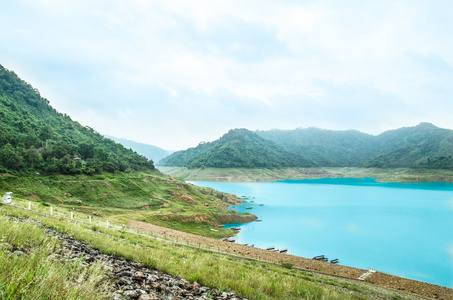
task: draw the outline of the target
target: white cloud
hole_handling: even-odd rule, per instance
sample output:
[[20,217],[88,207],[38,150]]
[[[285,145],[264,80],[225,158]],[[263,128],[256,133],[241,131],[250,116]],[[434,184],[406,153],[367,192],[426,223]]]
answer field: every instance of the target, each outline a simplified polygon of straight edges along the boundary
[[124,1],[118,0],[65,2],[46,0],[22,0],[0,4],[0,63],[13,70],[41,91],[57,109],[103,133],[175,149],[197,145],[199,141],[215,139],[231,128],[242,127],[257,129],[314,126],[341,129],[353,128],[373,133],[426,121],[448,128],[453,128],[449,112],[452,108],[453,44],[449,36],[453,25],[453,5],[446,1],[429,1],[387,0],[374,3],[359,1],[314,1],[302,3],[297,1]]

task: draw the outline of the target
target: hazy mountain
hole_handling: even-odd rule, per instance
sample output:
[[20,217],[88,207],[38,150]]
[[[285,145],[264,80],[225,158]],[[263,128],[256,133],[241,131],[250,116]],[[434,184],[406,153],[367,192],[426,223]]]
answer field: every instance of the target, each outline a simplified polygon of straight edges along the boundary
[[231,130],[218,140],[211,143],[203,143],[196,147],[174,153],[160,161],[158,165],[167,166],[176,166],[192,168],[217,167],[222,168],[226,167],[269,168],[294,166],[355,167],[379,167],[383,168],[410,167],[436,168],[453,169],[453,131],[439,128],[429,123],[422,123],[416,126],[387,131],[377,136],[364,133],[354,130],[338,131],[315,128],[288,130],[275,130],[251,132],[245,129],[239,129]]
[[347,166],[360,166],[365,162],[373,157],[378,153],[375,147],[376,141],[374,136],[354,130],[342,131],[337,131],[314,128],[309,128],[305,129],[300,128],[293,130],[280,130],[276,129],[267,131],[257,131],[257,134],[282,146],[289,151],[306,157],[316,162],[322,166],[338,167]]
[[452,158],[453,152],[453,130],[439,128],[429,123],[422,123],[413,127],[406,127],[394,130],[387,131],[376,137],[377,147],[379,150],[379,155],[368,161],[364,166],[373,167],[415,167],[419,166],[434,168],[453,168]]
[[453,131],[448,129],[441,129],[429,123],[422,123],[416,126],[387,131],[377,136],[370,135],[353,130],[343,131],[337,131],[314,128],[287,130],[278,130],[260,131],[256,133],[282,146],[289,151],[306,157],[323,166],[388,167],[392,168],[399,167],[419,167],[442,168],[452,168],[453,144]]
[[302,156],[289,152],[282,147],[271,141],[263,138],[255,133],[245,129],[235,129],[230,131],[219,139],[209,143],[201,143],[197,147],[182,151],[178,151],[158,162],[158,165],[165,166],[176,166],[192,168],[204,168],[208,167],[221,168],[226,168],[230,167],[235,168],[267,168],[290,167],[308,167],[317,165],[314,162]]
[[106,135],[106,137],[111,139],[123,145],[124,147],[129,148],[141,155],[142,155],[156,162],[169,155],[175,151],[169,151],[156,146],[125,139]]

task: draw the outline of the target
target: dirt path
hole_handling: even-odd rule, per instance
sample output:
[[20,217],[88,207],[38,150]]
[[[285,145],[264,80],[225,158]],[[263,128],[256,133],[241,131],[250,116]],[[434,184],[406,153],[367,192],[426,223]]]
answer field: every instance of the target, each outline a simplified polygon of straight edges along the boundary
[[[157,235],[164,236],[182,242],[188,242],[192,244],[200,244],[213,250],[221,251],[262,260],[278,263],[291,263],[296,267],[305,270],[319,272],[331,275],[344,277],[352,279],[357,279],[368,271],[366,270],[327,263],[301,257],[273,252],[266,250],[238,244],[226,242],[211,238],[196,235],[175,230],[143,222],[133,220],[129,222],[129,226]],[[385,274],[378,272],[374,272],[367,276],[363,281],[390,288],[436,299],[453,299],[453,289],[413,280]]]

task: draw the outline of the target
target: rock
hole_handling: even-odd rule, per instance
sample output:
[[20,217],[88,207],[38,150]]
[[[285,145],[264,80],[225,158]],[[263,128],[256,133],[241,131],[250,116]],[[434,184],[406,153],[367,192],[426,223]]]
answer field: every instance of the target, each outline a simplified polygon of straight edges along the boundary
[[122,298],[121,294],[116,293],[114,294],[113,295],[112,300],[121,300]]
[[142,300],[158,300],[158,298],[157,297],[153,295],[143,294],[144,295],[139,295],[141,296],[137,299]]
[[25,253],[23,251],[17,250],[13,252],[14,255],[19,256],[25,255]]
[[117,273],[116,276],[119,277],[132,277],[133,275],[133,273],[129,271],[124,271]]
[[133,280],[137,281],[142,282],[146,280],[146,277],[144,273],[139,271],[137,272],[133,275]]
[[132,283],[132,279],[131,281],[129,277],[124,276],[122,277],[118,280],[118,284],[121,285],[131,285]]
[[131,299],[135,299],[139,297],[140,296],[137,291],[133,290],[125,290],[127,291],[123,292],[123,296],[133,298]]

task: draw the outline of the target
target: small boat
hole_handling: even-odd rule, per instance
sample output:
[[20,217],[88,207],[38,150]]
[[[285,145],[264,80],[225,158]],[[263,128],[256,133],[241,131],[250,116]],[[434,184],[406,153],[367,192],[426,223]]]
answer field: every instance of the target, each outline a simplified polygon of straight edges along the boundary
[[262,222],[262,220],[260,219],[258,219],[254,221],[258,222]]
[[246,209],[252,209],[252,207],[246,207]]
[[266,250],[270,251],[275,249],[275,247],[273,246],[266,248]]
[[282,248],[284,249],[280,249],[279,252],[281,253],[285,253],[289,250],[286,248]]
[[239,231],[242,229],[239,227],[231,227],[230,229],[234,231]]
[[222,238],[221,241],[231,242],[235,242],[236,240],[234,238],[230,237],[228,238]]
[[335,264],[339,263],[339,259],[334,259],[330,261],[330,263]]
[[264,204],[259,204],[259,206],[264,206]]
[[311,259],[315,260],[324,260],[325,256],[323,255],[318,255],[320,256],[316,256]]

